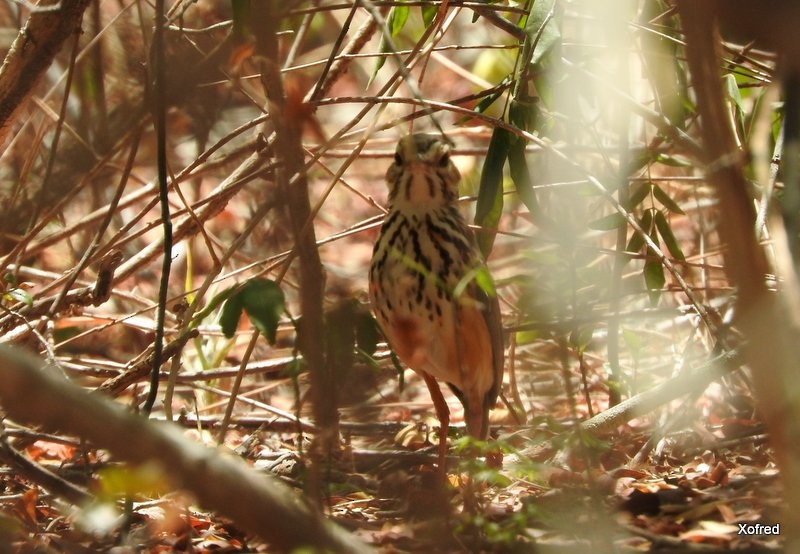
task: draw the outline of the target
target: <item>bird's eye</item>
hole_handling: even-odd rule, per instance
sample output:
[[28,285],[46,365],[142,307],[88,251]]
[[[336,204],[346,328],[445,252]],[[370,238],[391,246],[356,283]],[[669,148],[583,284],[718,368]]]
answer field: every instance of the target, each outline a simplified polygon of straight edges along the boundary
[[444,153],[440,158],[439,162],[439,166],[442,167],[447,167],[447,164],[448,166],[450,160],[449,153]]
[[403,161],[401,156],[399,153],[395,153],[394,158],[395,164],[399,166],[402,165]]

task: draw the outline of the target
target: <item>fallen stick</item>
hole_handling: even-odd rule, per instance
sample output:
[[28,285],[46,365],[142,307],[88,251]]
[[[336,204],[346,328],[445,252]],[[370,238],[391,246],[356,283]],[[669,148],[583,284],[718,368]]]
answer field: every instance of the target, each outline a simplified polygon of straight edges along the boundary
[[365,553],[372,550],[344,530],[314,514],[291,489],[271,478],[252,470],[241,460],[187,439],[175,425],[148,420],[130,413],[121,405],[99,394],[92,394],[71,383],[49,368],[39,358],[20,350],[0,344],[0,404],[8,416],[15,420],[39,425],[46,430],[64,432],[85,438],[98,447],[106,449],[119,459],[136,464],[157,462],[174,487],[191,491],[203,506],[230,518],[244,529],[265,539],[280,551],[290,551],[309,546],[322,551]]

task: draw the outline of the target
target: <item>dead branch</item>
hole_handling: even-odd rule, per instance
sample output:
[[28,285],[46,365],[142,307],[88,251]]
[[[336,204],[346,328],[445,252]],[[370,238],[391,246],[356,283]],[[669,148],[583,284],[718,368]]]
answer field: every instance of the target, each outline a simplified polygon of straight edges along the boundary
[[710,383],[739,368],[743,361],[743,356],[738,352],[734,351],[713,360],[693,370],[684,372],[676,377],[657,386],[645,392],[632,397],[612,407],[581,423],[581,428],[585,431],[595,434],[609,431],[635,418],[645,415],[662,406],[687,394],[702,392]]
[[41,465],[34,462],[26,457],[20,452],[9,444],[4,441],[0,444],[0,461],[10,467],[21,476],[44,488],[49,492],[65,499],[74,504],[78,504],[88,501],[91,497],[85,490],[65,480]]
[[[140,360],[124,373],[106,381],[99,386],[98,390],[111,396],[117,396],[123,392],[127,387],[143,379],[149,374],[154,358],[154,352],[151,352],[148,356]],[[191,329],[185,331],[173,340],[165,345],[161,357],[162,363],[179,354],[180,354],[187,341],[199,335],[197,329]]]
[[38,81],[50,65],[66,39],[80,27],[83,13],[90,0],[50,0],[42,3],[42,8],[60,3],[60,9],[35,9],[18,35],[0,68],[0,143],[4,142],[11,123]]
[[314,515],[288,488],[267,476],[258,475],[239,460],[187,439],[172,425],[152,422],[130,414],[121,406],[99,395],[92,395],[58,376],[34,356],[12,348],[0,347],[0,402],[9,416],[18,420],[40,424],[44,429],[57,430],[83,437],[121,459],[136,464],[156,461],[176,488],[189,489],[207,507],[219,511],[247,530],[271,542],[278,550],[287,551],[306,546],[337,552],[370,552],[367,547],[342,530]]

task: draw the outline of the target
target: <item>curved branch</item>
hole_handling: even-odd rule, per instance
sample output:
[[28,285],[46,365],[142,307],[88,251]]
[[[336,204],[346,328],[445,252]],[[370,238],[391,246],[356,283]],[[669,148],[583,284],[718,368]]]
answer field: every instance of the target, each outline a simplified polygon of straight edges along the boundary
[[191,490],[203,505],[230,518],[243,528],[267,540],[279,551],[290,551],[305,546],[336,552],[367,553],[370,549],[343,530],[316,516],[290,489],[271,478],[253,471],[240,460],[194,442],[184,437],[178,428],[170,424],[156,423],[130,414],[120,405],[100,395],[94,395],[61,378],[38,358],[19,350],[0,345],[0,403],[8,415],[16,420],[39,424],[44,428],[74,434],[87,439],[99,447],[108,449],[117,458],[136,464],[157,461],[174,487]]
[[[60,9],[35,9],[13,43],[0,69],[0,143],[4,142],[5,137],[14,118],[35,85],[48,68],[65,41],[81,24],[82,16],[90,0],[60,0]],[[47,2],[45,8],[49,5],[58,2]]]

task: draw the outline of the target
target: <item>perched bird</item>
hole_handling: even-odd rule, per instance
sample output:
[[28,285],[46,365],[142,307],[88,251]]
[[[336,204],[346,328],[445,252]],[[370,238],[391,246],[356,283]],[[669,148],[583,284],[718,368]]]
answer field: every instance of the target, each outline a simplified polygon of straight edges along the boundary
[[389,210],[374,248],[369,277],[370,298],[380,327],[393,350],[404,363],[423,377],[430,392],[441,427],[439,449],[439,469],[444,473],[447,448],[446,438],[449,421],[449,410],[436,380],[446,382],[464,406],[467,431],[474,438],[485,439],[489,432],[488,414],[495,404],[502,381],[504,360],[502,332],[499,305],[493,291],[484,290],[475,279],[479,275],[490,279],[472,230],[468,227],[457,207],[459,172],[450,159],[449,145],[438,136],[427,134],[411,134],[399,140],[394,159],[386,174],[389,191]]

